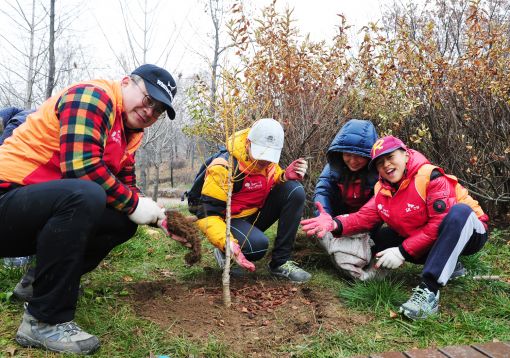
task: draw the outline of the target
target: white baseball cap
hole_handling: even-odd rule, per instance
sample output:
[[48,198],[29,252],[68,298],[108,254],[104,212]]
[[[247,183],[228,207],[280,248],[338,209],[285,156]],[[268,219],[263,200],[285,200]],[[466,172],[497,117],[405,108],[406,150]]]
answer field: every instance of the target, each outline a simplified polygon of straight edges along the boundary
[[263,160],[278,163],[279,161],[284,142],[284,132],[283,128],[279,122],[271,118],[264,118],[255,122],[248,133],[248,139],[250,140],[251,144],[250,148],[252,157],[257,160]]

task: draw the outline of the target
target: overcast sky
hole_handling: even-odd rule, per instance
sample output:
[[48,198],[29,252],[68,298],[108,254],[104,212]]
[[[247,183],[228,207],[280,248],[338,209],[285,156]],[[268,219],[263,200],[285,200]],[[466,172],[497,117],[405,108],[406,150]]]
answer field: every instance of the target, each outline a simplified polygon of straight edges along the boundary
[[[169,69],[175,72],[182,72],[186,76],[192,75],[198,68],[206,66],[204,61],[197,53],[210,54],[210,35],[212,31],[211,21],[204,10],[203,0],[189,0],[185,1],[163,0],[158,3],[156,18],[158,25],[153,34],[153,42],[161,45],[149,53],[148,61],[162,64],[161,48],[171,48],[171,56],[168,60]],[[330,40],[335,32],[335,26],[339,23],[337,14],[343,13],[354,27],[352,32],[353,36],[360,27],[379,18],[381,13],[381,7],[390,0],[315,0],[311,1],[303,0],[278,0],[280,8],[287,6],[294,9],[293,15],[302,34],[309,34],[313,40]],[[102,57],[105,64],[110,61],[115,65],[112,55],[111,46],[118,52],[125,51],[126,47],[121,13],[118,1],[110,0],[90,0],[83,3],[85,8],[80,18],[86,20],[90,27],[94,21],[103,31],[89,30],[82,40],[97,48],[95,55]],[[257,16],[263,6],[269,4],[271,0],[245,0],[245,9],[253,11]],[[131,9],[136,9],[136,1],[132,0]],[[107,34],[110,44],[105,39],[103,32]]]
[[[164,66],[174,73],[182,73],[186,78],[208,67],[203,55],[212,56],[212,21],[205,11],[206,0],[147,0],[154,10],[151,17],[156,25],[152,28],[151,39],[152,46],[146,61]],[[96,77],[117,78],[124,74],[115,55],[128,54],[128,49],[120,3],[129,3],[129,13],[138,19],[130,18],[128,22],[133,29],[144,19],[138,5],[146,0],[57,0],[57,16],[67,13],[71,14],[73,31],[71,35],[73,41],[78,41],[93,61],[94,66],[88,70],[90,75]],[[393,0],[278,0],[277,4],[282,11],[286,6],[294,9],[293,16],[302,35],[310,34],[312,40],[331,40],[339,23],[338,13],[343,13],[354,27],[351,32],[352,44],[356,45],[362,37],[357,32],[364,25],[381,17],[382,6]],[[8,16],[7,12],[14,13],[10,4],[16,7],[16,3],[20,3],[29,17],[32,0],[0,0],[0,33],[19,45],[20,36],[25,36]],[[245,11],[258,18],[263,7],[268,5],[271,0],[244,0]],[[4,39],[0,38],[0,60],[9,62],[9,51],[5,51]],[[38,7],[47,5],[47,1],[39,0]],[[27,50],[27,45],[17,49],[22,52]],[[41,29],[41,34],[45,35],[46,29]]]

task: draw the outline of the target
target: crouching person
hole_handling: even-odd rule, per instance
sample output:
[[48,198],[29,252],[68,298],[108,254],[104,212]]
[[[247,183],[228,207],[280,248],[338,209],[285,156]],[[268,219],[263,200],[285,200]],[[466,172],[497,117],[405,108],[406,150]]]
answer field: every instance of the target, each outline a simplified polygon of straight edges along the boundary
[[[373,189],[378,177],[375,169],[369,169],[370,153],[372,146],[377,139],[377,134],[374,126],[370,120],[351,119],[341,128],[331,143],[327,152],[327,162],[317,182],[314,195],[314,201],[320,204],[315,214],[319,216],[323,211],[332,216],[357,212],[373,195]],[[371,263],[371,247],[373,243],[368,233],[364,233],[339,239],[329,232],[318,241],[330,256],[331,260],[340,273],[347,277],[362,280],[373,278],[377,272]]]
[[303,229],[310,235],[317,233],[320,237],[329,230],[339,235],[348,235],[369,230],[384,221],[388,226],[380,229],[373,237],[375,243],[374,250],[377,261],[376,267],[395,269],[399,267],[406,261],[423,265],[422,282],[415,288],[409,300],[400,306],[400,312],[412,319],[421,319],[437,312],[440,294],[440,287],[445,286],[458,269],[457,263],[460,255],[472,255],[480,250],[488,239],[487,227],[488,217],[482,210],[478,204],[458,182],[454,176],[448,175],[440,168],[431,164],[422,154],[409,148],[400,140],[390,135],[379,140],[372,146],[370,166],[375,166],[379,174],[379,180],[375,187],[375,196],[357,212],[333,218],[326,213],[320,215],[321,221],[313,219],[302,221]]
[[96,80],[75,84],[47,100],[19,126],[0,149],[0,258],[36,254],[36,264],[33,277],[24,277],[28,303],[16,336],[17,343],[27,347],[39,347],[57,352],[87,354],[94,352],[101,346],[97,337],[84,331],[74,321],[81,276],[95,268],[114,247],[130,239],[140,224],[155,224],[164,217],[163,209],[150,199],[139,195],[134,174],[134,154],[141,143],[144,129],[155,123],[165,111],[172,120],[176,115],[171,103],[176,92],[176,84],[170,73],[159,67],[147,64],[138,68],[120,81]]
[[232,249],[233,257],[240,266],[251,271],[256,270],[253,262],[262,259],[268,250],[269,240],[263,232],[278,220],[278,227],[269,268],[270,273],[277,276],[284,277],[294,282],[304,282],[310,279],[311,275],[299,267],[291,259],[295,238],[304,206],[305,196],[303,187],[299,182],[306,174],[307,164],[304,159],[296,159],[284,171],[278,164],[284,141],[284,132],[282,126],[274,119],[264,118],[254,123],[252,127],[235,133],[233,145],[230,138],[227,142],[227,155],[213,160],[207,168],[200,199],[201,204],[197,213],[198,219],[197,224],[209,240],[216,248],[214,254],[221,268],[224,264],[224,253],[226,242],[226,230],[225,217],[228,186],[228,156],[233,156],[234,167],[233,184],[233,192],[231,200],[231,232],[233,237],[230,243]]

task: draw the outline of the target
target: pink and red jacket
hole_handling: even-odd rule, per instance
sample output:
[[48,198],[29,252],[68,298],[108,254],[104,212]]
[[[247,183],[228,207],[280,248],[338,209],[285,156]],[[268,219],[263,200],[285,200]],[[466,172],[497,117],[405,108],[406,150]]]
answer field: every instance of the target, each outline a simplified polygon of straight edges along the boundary
[[[375,195],[356,213],[337,216],[343,227],[342,234],[347,236],[357,233],[367,231],[383,222],[405,239],[399,249],[413,258],[418,258],[428,252],[437,238],[439,225],[454,204],[463,203],[470,206],[485,226],[487,226],[488,218],[479,205],[458,182],[454,176],[446,175],[442,169],[433,165],[419,152],[408,149],[409,157],[404,177],[397,187],[392,186],[380,177],[375,189]],[[430,181],[430,179],[433,170],[437,170],[442,174]]]

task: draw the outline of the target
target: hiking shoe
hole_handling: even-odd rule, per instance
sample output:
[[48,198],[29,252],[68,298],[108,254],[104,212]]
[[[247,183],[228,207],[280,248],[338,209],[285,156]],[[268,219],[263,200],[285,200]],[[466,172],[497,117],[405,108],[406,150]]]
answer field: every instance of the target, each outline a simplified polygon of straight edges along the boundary
[[4,267],[9,268],[23,268],[28,266],[32,262],[33,256],[23,256],[21,257],[10,257],[4,258]]
[[417,319],[424,319],[433,314],[437,313],[438,310],[439,296],[440,295],[439,290],[436,295],[428,289],[418,286],[413,289],[413,293],[408,301],[401,305],[399,309],[399,312],[404,314],[407,317],[414,320]]
[[453,272],[450,277],[450,280],[453,280],[462,277],[466,276],[467,271],[463,265],[460,261],[458,261]]
[[298,283],[305,282],[309,280],[312,276],[311,274],[302,269],[298,267],[296,262],[289,260],[283,264],[278,267],[273,269],[270,266],[269,269],[270,273],[276,276],[288,278],[290,281]]
[[225,266],[226,259],[225,255],[220,249],[216,248],[214,248],[213,253],[217,263],[220,269],[223,270]]
[[87,354],[92,353],[98,349],[100,345],[98,338],[84,331],[72,321],[53,325],[41,322],[25,311],[21,324],[17,331],[16,340],[22,347],[37,347],[47,349],[56,352],[66,353]]
[[35,277],[35,267],[30,267],[21,279],[16,285],[13,291],[13,295],[19,300],[27,302],[32,298],[33,294],[33,287],[32,285],[34,281]]

